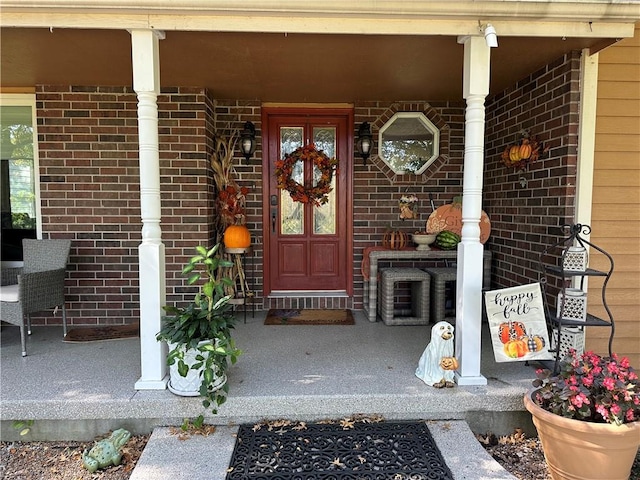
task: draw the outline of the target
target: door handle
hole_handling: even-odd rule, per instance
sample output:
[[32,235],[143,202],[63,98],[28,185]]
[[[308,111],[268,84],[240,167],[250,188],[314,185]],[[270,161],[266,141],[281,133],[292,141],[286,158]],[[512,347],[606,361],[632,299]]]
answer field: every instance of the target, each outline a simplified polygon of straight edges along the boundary
[[276,224],[277,212],[277,208],[272,208],[271,213],[271,221],[272,233],[275,234],[276,232]]

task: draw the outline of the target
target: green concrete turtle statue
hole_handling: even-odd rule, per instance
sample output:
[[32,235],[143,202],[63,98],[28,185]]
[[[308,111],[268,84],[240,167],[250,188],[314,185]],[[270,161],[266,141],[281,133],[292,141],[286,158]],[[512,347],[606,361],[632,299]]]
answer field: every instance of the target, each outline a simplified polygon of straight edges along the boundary
[[122,457],[122,448],[131,437],[131,433],[124,429],[118,429],[113,432],[109,438],[98,441],[89,451],[85,450],[82,456],[83,465],[89,472],[93,473],[98,470],[113,465],[115,466],[120,465]]

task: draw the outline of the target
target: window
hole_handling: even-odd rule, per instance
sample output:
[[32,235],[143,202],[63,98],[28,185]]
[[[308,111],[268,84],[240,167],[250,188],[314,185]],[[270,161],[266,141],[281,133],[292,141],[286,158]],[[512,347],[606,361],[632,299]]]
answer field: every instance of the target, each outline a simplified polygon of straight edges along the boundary
[[430,164],[439,157],[439,130],[428,120],[424,114],[415,112],[398,112],[380,129],[379,136],[380,156],[385,163],[397,174],[411,173],[420,174],[424,172]]
[[36,238],[40,225],[39,196],[37,150],[35,122],[35,97],[31,95],[8,95],[0,95],[0,129],[1,139],[0,148],[1,232],[2,230],[1,247],[2,262],[22,262],[22,238]]

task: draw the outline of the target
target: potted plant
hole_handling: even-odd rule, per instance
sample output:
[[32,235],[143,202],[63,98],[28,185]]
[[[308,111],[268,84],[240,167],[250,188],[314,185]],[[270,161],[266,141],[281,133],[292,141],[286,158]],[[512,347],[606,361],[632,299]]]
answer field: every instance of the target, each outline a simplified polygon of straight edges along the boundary
[[229,365],[234,364],[241,352],[236,346],[231,334],[235,319],[229,300],[232,295],[225,295],[225,286],[231,285],[231,280],[223,276],[217,275],[218,269],[233,266],[232,262],[223,259],[219,254],[220,243],[209,249],[202,246],[196,247],[197,256],[192,256],[182,271],[183,275],[189,275],[187,282],[190,286],[204,279],[192,302],[184,307],[164,306],[167,315],[163,317],[163,327],[157,335],[157,341],[166,341],[169,347],[167,362],[170,369],[169,389],[174,393],[185,396],[202,396],[205,409],[211,407],[214,415],[226,399],[228,389],[226,373]]
[[537,378],[533,383],[534,388],[524,398],[525,407],[532,415],[544,452],[551,476],[554,480],[567,479],[585,479],[627,480],[640,443],[640,386],[636,372],[630,365],[627,358],[620,359],[615,354],[611,357],[602,357],[590,351],[579,356],[573,349],[559,364],[558,374],[554,375],[547,369],[540,369],[536,371]]

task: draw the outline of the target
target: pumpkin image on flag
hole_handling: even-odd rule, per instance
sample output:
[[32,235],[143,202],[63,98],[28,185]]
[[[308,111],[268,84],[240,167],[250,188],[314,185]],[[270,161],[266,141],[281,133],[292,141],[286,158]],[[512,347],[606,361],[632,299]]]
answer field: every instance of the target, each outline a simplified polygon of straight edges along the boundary
[[534,283],[527,285],[523,285],[484,292],[486,315],[489,325],[494,356],[496,362],[505,362],[539,360],[550,360],[556,357],[548,347],[550,343],[540,283]]
[[511,358],[520,358],[525,356],[528,352],[527,346],[527,342],[523,339],[517,339],[513,340],[506,342],[503,348],[506,355]]
[[529,335],[524,337],[523,336],[523,340],[527,342],[527,347],[528,351],[533,352],[537,352],[542,351],[545,345],[545,341],[543,337],[539,335]]
[[520,322],[505,322],[500,324],[498,329],[500,341],[505,344],[511,340],[518,340],[525,336],[526,336],[526,329],[524,324]]

